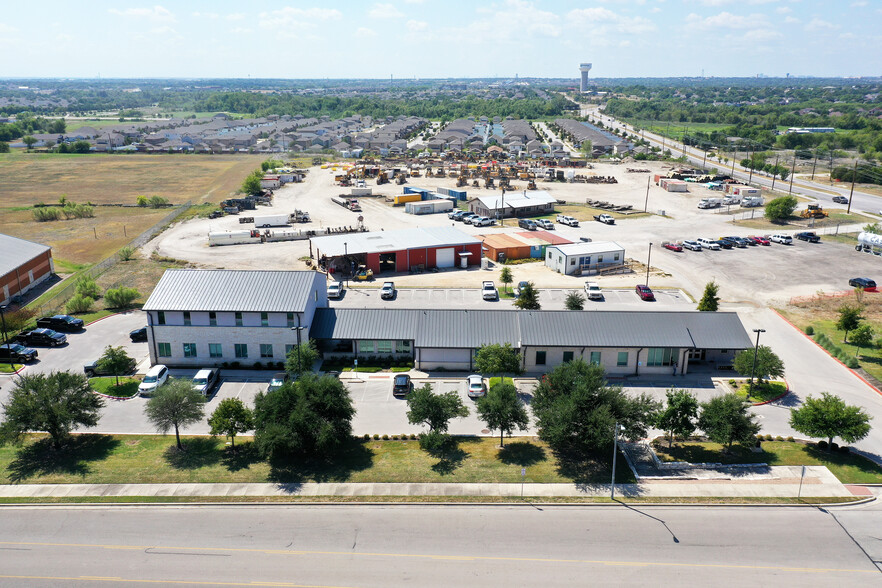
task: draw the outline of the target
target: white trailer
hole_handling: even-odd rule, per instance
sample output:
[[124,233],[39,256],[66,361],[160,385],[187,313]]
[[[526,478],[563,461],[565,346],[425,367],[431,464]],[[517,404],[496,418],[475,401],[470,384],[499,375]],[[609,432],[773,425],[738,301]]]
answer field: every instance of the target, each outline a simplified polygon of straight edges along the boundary
[[862,252],[871,253],[875,255],[882,255],[882,235],[873,233],[861,232],[858,236],[858,245],[855,246],[855,249]]
[[243,244],[261,243],[263,239],[259,231],[253,230],[240,230],[236,231],[216,232],[209,232],[209,245],[213,246]]
[[698,203],[698,208],[703,209],[716,208],[722,206],[722,199],[718,198],[702,198]]
[[289,226],[289,214],[275,214],[273,215],[254,216],[254,223],[255,227],[262,228],[281,226]]
[[372,196],[372,188],[368,187],[354,187],[350,189],[351,196]]

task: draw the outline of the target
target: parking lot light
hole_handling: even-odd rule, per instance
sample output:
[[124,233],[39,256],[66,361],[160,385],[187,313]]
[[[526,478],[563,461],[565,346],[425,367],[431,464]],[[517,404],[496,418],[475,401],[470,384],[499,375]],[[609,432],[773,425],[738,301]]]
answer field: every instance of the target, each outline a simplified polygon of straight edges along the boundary
[[751,397],[753,383],[758,353],[758,348],[759,338],[761,333],[765,332],[765,329],[753,329],[757,336],[756,337],[755,352],[751,372],[749,383],[749,387],[747,395],[747,400],[749,401]]
[[[9,348],[8,339],[6,326],[5,321],[5,313],[8,307],[7,305],[0,305],[0,321],[2,321],[3,337],[3,341],[8,350]],[[13,360],[10,352],[9,358],[10,370],[13,365]]]
[[649,245],[647,264],[646,277],[645,285],[648,287],[648,284],[650,268],[651,254],[652,242],[650,242]]

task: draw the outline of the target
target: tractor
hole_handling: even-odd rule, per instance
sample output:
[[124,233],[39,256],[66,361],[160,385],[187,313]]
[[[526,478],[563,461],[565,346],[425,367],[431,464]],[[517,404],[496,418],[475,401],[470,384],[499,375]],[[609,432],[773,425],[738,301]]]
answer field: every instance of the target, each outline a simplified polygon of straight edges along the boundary
[[800,213],[801,218],[812,218],[819,219],[828,217],[828,213],[818,204],[808,204],[806,209]]

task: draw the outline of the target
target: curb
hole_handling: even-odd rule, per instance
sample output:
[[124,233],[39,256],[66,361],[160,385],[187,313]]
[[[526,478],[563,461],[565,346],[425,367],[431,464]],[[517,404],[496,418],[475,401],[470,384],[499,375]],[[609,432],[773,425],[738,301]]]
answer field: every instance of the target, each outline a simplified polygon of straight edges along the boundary
[[93,393],[104,398],[123,401],[127,400],[131,400],[139,396],[139,394],[129,397],[118,397],[105,394],[98,392],[93,390]]
[[1,374],[0,375],[5,376],[13,376],[18,374],[25,370],[29,366],[25,364],[22,364],[22,367],[15,371],[6,373],[7,372],[5,372]]
[[805,333],[777,311],[775,308],[770,309],[778,316],[788,324],[795,329],[807,339],[815,345],[831,358],[848,370],[856,377],[879,395],[882,395],[882,391],[875,387],[862,376],[854,370],[850,368],[837,358],[833,356],[824,348],[820,345],[811,337]]
[[97,319],[91,322],[85,324],[84,326],[90,326],[105,319],[123,314],[124,314],[128,311],[123,311],[121,312],[116,312]]
[[775,402],[788,395],[791,391],[789,384],[785,378],[782,378],[785,384],[786,389],[784,393],[772,399],[762,402],[757,403],[753,403],[753,406],[761,406],[769,404]]

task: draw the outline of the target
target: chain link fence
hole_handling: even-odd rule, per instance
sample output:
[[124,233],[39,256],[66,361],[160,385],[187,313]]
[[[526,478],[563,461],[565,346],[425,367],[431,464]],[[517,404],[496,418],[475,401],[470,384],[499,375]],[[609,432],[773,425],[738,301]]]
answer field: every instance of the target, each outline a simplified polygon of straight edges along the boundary
[[[96,278],[121,261],[118,254],[114,253],[98,263],[69,277],[61,287],[55,290],[52,296],[34,308],[39,316],[45,316],[61,312],[66,302],[74,295],[78,278],[85,276]],[[188,201],[179,206],[151,227],[140,234],[131,241],[128,246],[134,248],[142,247],[180,215],[188,210],[192,205],[192,201]]]

